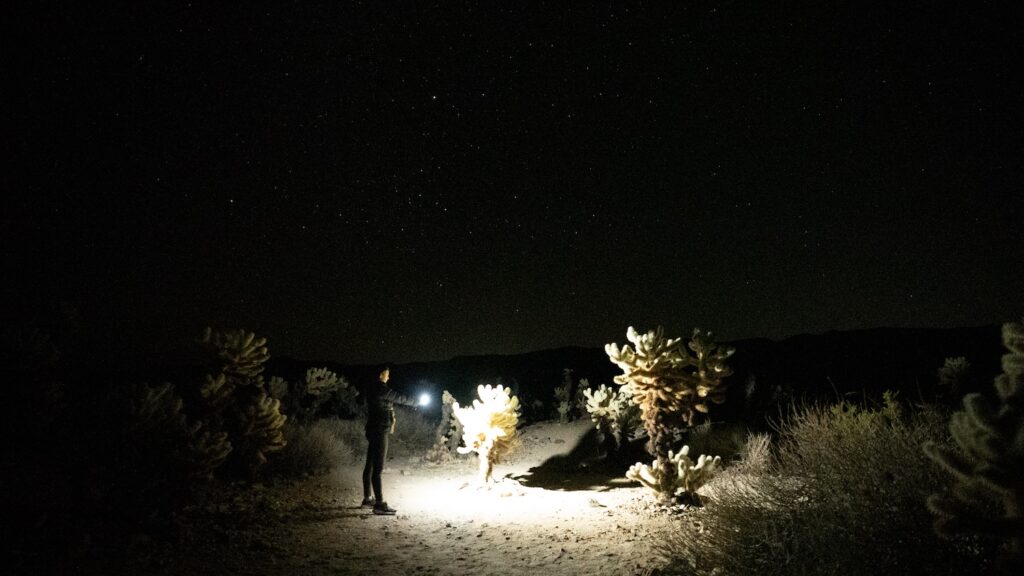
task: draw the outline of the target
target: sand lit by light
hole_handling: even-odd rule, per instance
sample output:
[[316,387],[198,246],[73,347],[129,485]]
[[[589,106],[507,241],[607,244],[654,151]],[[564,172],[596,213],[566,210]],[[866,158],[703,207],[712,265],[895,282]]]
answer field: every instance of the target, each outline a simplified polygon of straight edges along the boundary
[[548,451],[539,450],[534,454],[541,457],[535,461],[498,463],[494,472],[495,481],[482,485],[476,477],[475,457],[467,459],[463,471],[453,467],[437,468],[434,473],[407,480],[401,474],[385,479],[393,483],[391,490],[404,503],[401,511],[420,517],[425,516],[444,519],[453,522],[475,521],[496,524],[510,523],[542,527],[548,524],[563,524],[577,512],[584,518],[594,507],[612,510],[644,494],[640,486],[623,478],[590,487],[579,486],[569,490],[547,487],[531,486],[526,472],[530,467],[540,465],[547,458],[569,452],[591,427],[589,423],[578,422],[567,425],[554,425],[545,430],[545,434],[562,435],[562,442],[547,444]]

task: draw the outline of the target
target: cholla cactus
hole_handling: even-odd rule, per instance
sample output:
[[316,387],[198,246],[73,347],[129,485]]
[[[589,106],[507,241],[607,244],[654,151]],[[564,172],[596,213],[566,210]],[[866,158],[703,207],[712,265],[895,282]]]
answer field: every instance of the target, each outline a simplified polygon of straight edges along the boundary
[[616,425],[623,439],[628,438],[632,440],[636,440],[642,438],[646,434],[640,408],[633,400],[636,395],[634,388],[631,384],[624,384],[619,387],[617,396],[619,403],[619,407]]
[[284,433],[284,424],[287,417],[280,413],[280,402],[260,392],[242,412],[241,417],[240,442],[240,449],[246,454],[248,462],[254,469],[266,463],[266,455],[280,450],[285,446]]
[[189,424],[183,410],[183,400],[173,385],[167,383],[156,386],[141,384],[133,385],[126,390],[129,441],[148,453],[142,457],[148,460],[164,460],[163,465],[179,466],[191,479],[208,479],[214,470],[220,466],[232,450],[227,434],[210,430],[201,421]]
[[589,413],[599,433],[599,443],[610,451],[617,452],[621,445],[623,439],[622,430],[620,426],[624,404],[628,404],[628,399],[618,391],[601,384],[595,391],[588,388],[583,390],[584,410]]
[[480,385],[477,389],[479,399],[473,401],[473,407],[462,408],[456,401],[452,406],[454,414],[463,427],[463,447],[458,448],[459,453],[477,452],[479,459],[479,477],[482,482],[488,482],[491,478],[494,466],[510,449],[515,438],[519,406],[518,398],[511,395],[511,390],[502,386]]
[[343,380],[336,374],[325,367],[321,368],[311,368],[306,371],[305,382],[305,390],[306,394],[317,397],[326,397],[334,392],[342,386]]
[[[1024,562],[1024,450],[1024,336],[1024,325],[1013,323],[1003,325],[1003,342],[1010,352],[1002,357],[1003,373],[996,378],[995,386],[999,401],[995,403],[977,393],[966,395],[963,400],[964,409],[954,414],[949,428],[959,450],[949,450],[932,443],[926,444],[924,448],[927,455],[954,476],[956,482],[949,497],[935,493],[928,500],[928,507],[936,517],[934,527],[941,536],[967,532],[994,534],[1008,537],[1008,561],[1015,565]],[[972,511],[991,499],[1000,502],[1004,513],[1002,519],[984,516]]]
[[571,369],[565,368],[563,371],[563,380],[560,386],[556,386],[554,390],[557,410],[559,414],[559,419],[560,423],[567,423],[569,420],[569,413],[571,409],[571,396],[572,384]]
[[625,373],[615,377],[614,382],[630,386],[633,402],[639,405],[643,422],[649,438],[647,445],[648,452],[657,459],[669,485],[674,483],[672,476],[675,472],[669,461],[673,440],[671,430],[678,424],[692,425],[696,412],[708,412],[710,403],[722,403],[725,398],[722,379],[732,373],[724,362],[735,352],[730,348],[721,348],[714,343],[710,334],[695,330],[688,346],[692,354],[681,345],[681,339],[665,339],[662,328],[642,334],[629,327],[626,336],[636,349],[626,345],[620,349],[615,343],[606,345],[605,350],[612,362],[619,366]]
[[696,505],[701,503],[697,490],[709,481],[714,474],[721,460],[719,456],[700,455],[695,463],[688,457],[689,446],[684,445],[677,454],[670,451],[666,461],[655,460],[651,467],[639,462],[629,468],[625,478],[639,482],[656,493],[663,500],[680,500]]
[[633,403],[633,387],[627,384],[615,389],[601,384],[596,390],[588,389],[584,390],[584,397],[587,401],[586,409],[592,419],[602,431],[611,431],[616,443],[620,443],[625,439],[632,436],[634,430],[641,426],[640,413],[640,407]]
[[215,351],[222,363],[222,371],[229,379],[235,379],[241,384],[250,384],[256,382],[264,369],[264,364],[269,358],[265,338],[256,337],[254,333],[240,329],[227,332],[214,331],[208,326],[199,342]]
[[964,357],[951,357],[945,359],[944,364],[937,372],[938,385],[939,387],[937,395],[942,398],[949,398],[958,397],[963,394],[963,390],[967,387],[971,379],[971,363]]
[[218,413],[234,400],[235,386],[226,377],[224,373],[220,373],[216,375],[208,374],[204,376],[204,380],[200,385],[199,392],[207,411],[211,413]]
[[214,431],[204,427],[202,422],[198,422],[191,427],[189,436],[187,457],[193,478],[208,479],[212,477],[214,470],[220,467],[232,451],[232,446],[228,438],[227,433]]
[[590,384],[588,379],[583,378],[578,381],[573,403],[572,414],[576,417],[585,417],[588,413],[587,407],[588,399],[585,393],[590,390]]
[[288,396],[289,392],[289,384],[287,380],[278,376],[272,376],[267,383],[267,390],[269,395],[275,399],[282,400]]
[[456,403],[455,398],[445,389],[442,395],[442,415],[436,430],[436,436],[434,444],[424,457],[426,461],[434,463],[443,463],[451,460],[458,447],[461,440],[461,424],[454,414],[453,407]]
[[207,375],[199,390],[203,419],[192,441],[199,453],[191,456],[204,463],[198,467],[216,468],[230,453],[238,471],[246,470],[253,474],[266,460],[266,455],[284,447],[283,426],[285,418],[280,412],[280,400],[267,395],[262,375],[265,363],[269,358],[265,339],[244,330],[221,332],[207,328],[199,342],[215,352],[220,364],[218,372]]
[[146,384],[135,384],[128,387],[125,394],[127,402],[127,414],[130,434],[142,434],[150,432],[162,435],[175,434],[186,429],[187,424],[186,417],[182,411],[183,405],[182,399],[172,384],[166,383],[154,386]]
[[295,415],[300,420],[309,422],[314,419],[323,405],[334,397],[340,391],[349,387],[347,380],[325,367],[321,368],[311,368],[307,370],[303,387],[304,395],[300,400],[301,406],[295,406],[296,411]]
[[335,399],[334,401],[339,408],[339,412],[345,416],[353,416],[359,413],[361,407],[358,398],[358,390],[353,386],[343,377],[341,379],[341,385],[334,395]]
[[121,492],[126,507],[132,508],[157,498],[165,497],[176,489],[184,486],[189,470],[185,460],[188,429],[181,396],[171,384],[150,385],[137,383],[114,390],[111,405],[111,421],[104,423],[118,434],[110,439],[112,443],[108,471],[111,475],[103,479],[109,490]]
[[583,392],[586,402],[586,410],[600,429],[603,423],[610,428],[619,416],[621,406],[618,391],[601,384],[596,390],[587,389]]

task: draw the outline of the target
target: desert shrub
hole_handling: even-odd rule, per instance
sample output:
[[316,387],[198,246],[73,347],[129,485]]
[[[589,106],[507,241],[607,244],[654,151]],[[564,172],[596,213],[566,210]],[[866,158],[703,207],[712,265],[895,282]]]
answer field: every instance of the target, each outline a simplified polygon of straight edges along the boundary
[[720,455],[726,462],[738,458],[746,442],[747,430],[741,423],[713,423],[709,420],[684,431],[682,435],[684,443],[690,446],[691,452],[695,454],[713,454]]
[[286,425],[285,430],[286,446],[270,464],[268,472],[276,476],[295,477],[328,472],[340,466],[353,461],[353,450],[335,430],[331,420],[320,420],[308,425]]
[[315,423],[321,429],[328,431],[342,442],[350,449],[349,458],[349,463],[356,463],[361,462],[365,456],[367,441],[365,435],[365,422],[357,420],[347,420],[335,418],[324,418]]
[[843,403],[833,406],[807,406],[796,409],[778,425],[778,466],[761,467],[754,459],[767,458],[763,438],[748,442],[745,458],[709,483],[705,491],[709,505],[689,517],[659,551],[669,565],[667,573],[777,574],[984,573],[986,564],[976,548],[942,546],[930,529],[930,516],[923,502],[939,481],[939,473],[919,449],[924,440],[948,442],[941,420],[931,410],[906,414],[890,395],[880,407],[869,409]]
[[773,466],[773,458],[771,436],[766,433],[749,433],[740,451],[739,460],[733,467],[740,473],[759,475],[764,475],[770,472]]
[[663,541],[655,545],[654,553],[666,563],[661,573],[667,575],[711,575],[810,574],[829,573],[821,570],[800,570],[796,565],[798,558],[812,558],[815,553],[801,540],[799,527],[806,502],[799,485],[779,476],[743,474],[734,469],[725,469],[705,489],[707,505],[703,508],[692,509],[683,517],[675,530],[668,533]]
[[401,457],[420,456],[430,449],[435,441],[437,422],[427,414],[419,410],[396,406],[397,416],[395,430],[389,440],[389,457]]

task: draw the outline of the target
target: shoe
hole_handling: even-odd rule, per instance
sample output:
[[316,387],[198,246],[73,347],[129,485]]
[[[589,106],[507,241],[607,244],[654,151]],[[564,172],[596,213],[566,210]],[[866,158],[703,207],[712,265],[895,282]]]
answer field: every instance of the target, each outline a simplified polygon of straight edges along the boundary
[[374,504],[373,509],[373,513],[377,515],[395,515],[397,511],[394,509],[389,507],[386,502],[382,502]]
[[375,504],[375,499],[373,498],[364,498],[361,503],[361,507],[364,508],[372,508]]

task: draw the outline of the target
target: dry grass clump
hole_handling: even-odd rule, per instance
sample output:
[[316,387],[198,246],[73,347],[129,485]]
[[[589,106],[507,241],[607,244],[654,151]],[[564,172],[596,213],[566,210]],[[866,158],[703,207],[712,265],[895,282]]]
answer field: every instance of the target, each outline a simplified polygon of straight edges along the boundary
[[734,460],[741,455],[747,436],[747,429],[740,423],[713,423],[708,420],[683,432],[682,439],[678,442],[690,446],[690,453],[696,455],[704,454],[720,456],[727,463]]
[[982,541],[955,543],[940,541],[930,529],[931,518],[925,506],[926,496],[942,484],[939,472],[924,455],[920,447],[925,440],[948,443],[943,417],[925,409],[906,415],[891,396],[880,407],[869,410],[844,403],[829,407],[809,406],[797,408],[778,425],[777,464],[773,465],[772,448],[764,436],[751,436],[743,450],[744,458],[710,483],[706,489],[708,504],[704,509],[688,513],[658,553],[668,562],[666,573],[707,574],[867,574],[893,573],[954,574],[986,572]]
[[740,458],[734,467],[737,472],[752,475],[766,475],[773,469],[774,463],[773,447],[770,435],[766,433],[749,433],[745,442],[740,451]]
[[286,446],[269,465],[271,474],[287,477],[296,477],[330,472],[342,465],[353,462],[353,449],[343,435],[335,433],[337,419],[324,419],[308,425],[288,425],[285,430]]
[[327,418],[317,421],[317,425],[343,441],[351,450],[348,463],[361,463],[364,459],[367,446],[367,441],[365,435],[365,421],[360,419],[350,420],[334,418]]
[[[272,472],[286,476],[298,476],[325,472],[345,464],[360,464],[365,456],[367,441],[365,435],[365,420],[346,420],[335,418],[325,418],[305,426],[288,426],[288,446],[278,457]],[[416,410],[399,410],[394,433],[389,436],[388,458],[404,458],[423,455],[431,446],[434,439],[437,423],[428,415]]]

